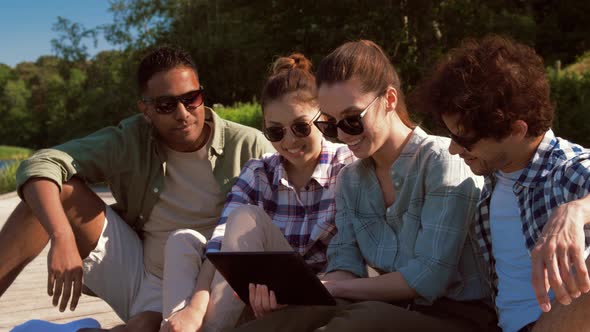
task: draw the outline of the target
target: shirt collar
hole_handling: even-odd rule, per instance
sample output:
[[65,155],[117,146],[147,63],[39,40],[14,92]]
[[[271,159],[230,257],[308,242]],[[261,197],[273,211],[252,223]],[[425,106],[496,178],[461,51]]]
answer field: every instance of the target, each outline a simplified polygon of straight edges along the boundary
[[[411,135],[406,143],[397,159],[393,163],[390,169],[397,173],[401,172],[401,169],[398,168],[403,166],[397,161],[400,161],[400,156],[405,154],[409,154],[413,155],[420,147],[425,139],[428,138],[428,134],[424,130],[417,126],[412,130]],[[375,165],[373,159],[370,157],[360,160],[363,166],[370,169],[374,169]]]
[[211,140],[211,153],[215,153],[216,155],[221,156],[224,154],[225,138],[227,123],[220,117],[211,109],[205,106],[205,117],[206,121],[211,121],[213,124],[213,136]]
[[522,186],[529,187],[535,186],[539,181],[543,181],[544,176],[551,170],[552,166],[550,162],[550,158],[553,151],[557,144],[556,138],[552,130],[550,129],[545,134],[541,142],[537,148],[532,158],[522,173],[518,181]]
[[428,135],[424,130],[417,126],[418,127],[415,127],[408,141],[402,150],[401,154],[410,153],[414,153],[422,144],[425,139],[428,138]]
[[329,144],[327,140],[324,137],[322,140],[322,148],[319,160],[312,174],[311,179],[313,179],[320,185],[325,188],[328,188],[330,183],[330,178],[329,176],[331,172],[330,170],[332,166],[333,160],[336,154],[337,147]]
[[420,149],[422,145],[424,140],[428,138],[428,134],[424,130],[417,126],[413,130],[410,137],[397,158],[392,165],[390,169],[393,170],[394,174],[404,174],[408,171],[403,169],[406,165],[402,160],[401,156],[406,155],[413,155]]
[[[330,172],[329,169],[332,165],[333,159],[336,153],[336,148],[328,143],[324,137],[321,144],[321,149],[319,160],[311,176],[310,181],[315,180],[320,185],[325,188],[329,188],[330,180],[329,176]],[[284,165],[285,161],[284,157],[277,153],[279,162],[276,166],[276,170],[272,181],[276,184],[280,184],[287,185],[288,182],[287,175]]]

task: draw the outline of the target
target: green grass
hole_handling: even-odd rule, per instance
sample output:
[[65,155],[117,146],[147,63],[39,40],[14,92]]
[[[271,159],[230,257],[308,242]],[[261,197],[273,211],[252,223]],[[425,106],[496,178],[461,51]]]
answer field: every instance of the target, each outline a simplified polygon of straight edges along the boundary
[[28,157],[32,152],[32,150],[25,148],[10,146],[8,146],[0,145],[0,160],[15,159],[23,159]]
[[262,121],[262,113],[260,104],[256,103],[237,103],[232,106],[222,106],[214,108],[216,113],[221,117],[228,120],[259,129],[261,129]]
[[[1,194],[13,191],[16,189],[16,171],[20,163],[19,162],[15,162],[4,168],[0,169],[0,194]],[[0,146],[0,160],[21,160],[26,158],[32,154],[32,150],[24,148],[9,146]]]

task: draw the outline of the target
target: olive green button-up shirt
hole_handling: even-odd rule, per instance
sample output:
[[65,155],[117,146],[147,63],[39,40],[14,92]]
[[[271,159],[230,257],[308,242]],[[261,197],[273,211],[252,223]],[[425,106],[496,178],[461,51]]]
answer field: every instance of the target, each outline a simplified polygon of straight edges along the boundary
[[[28,159],[22,162],[17,172],[17,190],[22,199],[22,187],[29,179],[38,177],[50,179],[60,187],[75,175],[90,183],[108,183],[116,202],[112,207],[124,220],[136,230],[141,230],[163,190],[167,156],[154,128],[141,113],[121,121],[118,126],[107,127],[85,137],[67,142],[49,149],[43,149],[38,151]],[[252,158],[260,158],[264,153],[274,152],[274,148],[258,130],[222,119],[210,109],[206,107],[206,119],[213,122],[214,129],[208,153],[214,176],[224,194],[228,192],[239,174],[243,165]],[[208,202],[195,202],[205,204]]]

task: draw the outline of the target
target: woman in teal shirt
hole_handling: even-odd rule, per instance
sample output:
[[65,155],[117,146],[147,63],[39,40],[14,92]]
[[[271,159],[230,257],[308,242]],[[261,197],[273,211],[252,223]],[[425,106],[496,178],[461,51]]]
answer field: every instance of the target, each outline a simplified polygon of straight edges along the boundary
[[[338,232],[329,245],[327,274],[322,278],[332,296],[357,301],[373,301],[343,307],[317,309],[304,313],[315,315],[313,319],[302,319],[295,307],[271,315],[256,327],[273,328],[272,322],[280,322],[282,331],[289,325],[295,330],[343,330],[391,328],[429,330],[433,329],[472,330],[487,326],[490,312],[477,301],[487,295],[478,266],[473,244],[468,234],[483,180],[473,175],[468,167],[459,157],[448,153],[449,139],[426,134],[409,119],[398,75],[381,48],[371,41],[346,42],[321,61],[317,74],[320,107],[327,120],[314,122],[325,136],[336,138],[346,144],[359,160],[341,170],[338,176],[336,202],[336,224]],[[370,276],[367,266],[378,272]]]

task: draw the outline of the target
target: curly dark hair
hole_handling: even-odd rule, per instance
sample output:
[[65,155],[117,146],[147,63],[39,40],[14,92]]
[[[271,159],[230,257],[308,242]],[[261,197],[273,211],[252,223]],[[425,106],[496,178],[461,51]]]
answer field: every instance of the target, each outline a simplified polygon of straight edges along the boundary
[[193,69],[198,78],[197,68],[190,54],[185,50],[177,46],[171,46],[167,45],[165,46],[158,47],[152,50],[144,56],[139,65],[137,73],[137,80],[140,92],[144,92],[147,88],[148,81],[157,73],[169,70],[180,66]]
[[410,105],[422,112],[430,113],[440,120],[442,115],[459,115],[458,126],[462,133],[472,133],[481,138],[493,138],[499,140],[509,135],[512,123],[518,120],[526,122],[528,126],[527,137],[539,137],[551,127],[554,108],[550,100],[550,88],[542,58],[536,54],[532,48],[501,36],[491,35],[479,40],[469,39],[462,42],[461,46],[453,50],[437,64],[433,73],[420,83],[410,98]]

